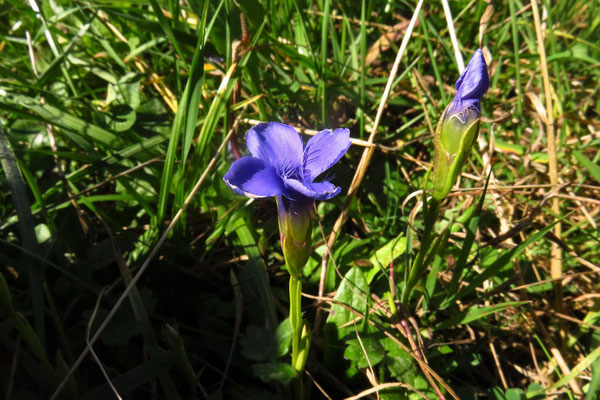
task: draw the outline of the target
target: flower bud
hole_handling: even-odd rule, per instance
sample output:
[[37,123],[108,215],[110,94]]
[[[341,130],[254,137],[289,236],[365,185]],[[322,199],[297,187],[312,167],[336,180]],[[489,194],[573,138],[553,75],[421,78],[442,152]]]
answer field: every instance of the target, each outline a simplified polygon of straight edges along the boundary
[[478,49],[474,54],[466,68],[456,82],[457,94],[445,111],[437,127],[434,137],[435,154],[434,159],[434,190],[433,197],[440,201],[447,196],[458,176],[474,142],[479,132],[480,110],[480,100],[489,87],[489,79],[486,64],[482,52]]

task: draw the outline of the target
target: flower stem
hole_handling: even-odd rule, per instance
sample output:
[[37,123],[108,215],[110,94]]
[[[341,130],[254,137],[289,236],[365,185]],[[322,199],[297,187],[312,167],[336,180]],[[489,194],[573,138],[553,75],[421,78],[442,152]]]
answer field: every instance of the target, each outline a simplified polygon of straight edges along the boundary
[[410,270],[409,276],[402,297],[402,304],[407,306],[412,291],[414,287],[423,274],[428,265],[424,262],[425,258],[429,251],[435,237],[433,230],[440,208],[440,201],[434,198],[431,199],[427,205],[426,197],[424,197],[424,213],[425,223],[423,235],[417,256],[414,261]]
[[294,380],[292,390],[295,399],[300,400],[303,398],[303,387],[302,376],[310,348],[311,337],[310,336],[310,331],[304,323],[302,319],[301,302],[302,282],[300,278],[290,275],[289,286],[290,309],[289,316],[292,329],[292,366],[298,375]]
[[289,286],[289,293],[290,305],[289,316],[292,329],[292,365],[297,372],[301,372],[296,368],[297,360],[299,353],[300,341],[302,330],[301,298],[302,283],[300,279],[290,275]]

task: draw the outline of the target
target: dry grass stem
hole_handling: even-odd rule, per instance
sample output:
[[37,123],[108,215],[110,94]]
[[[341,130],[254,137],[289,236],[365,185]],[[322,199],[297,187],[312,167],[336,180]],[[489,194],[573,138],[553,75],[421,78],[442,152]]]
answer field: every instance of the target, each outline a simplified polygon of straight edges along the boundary
[[408,389],[416,393],[424,399],[431,399],[420,391],[410,385],[405,383],[401,383],[397,382],[398,383],[389,383],[381,384],[377,386],[370,388],[354,396],[348,397],[343,400],[355,400],[363,398],[368,396],[373,393],[376,393],[382,390],[390,388],[395,388],[400,387]]
[[456,33],[454,28],[454,24],[450,8],[447,0],[441,0],[443,7],[449,33],[459,73],[463,72],[465,68],[464,60],[460,51],[460,47],[457,40]]
[[[546,132],[548,151],[550,184],[558,185],[557,149],[556,145],[554,127],[554,115],[552,103],[552,91],[546,58],[544,39],[538,9],[537,0],[531,0],[532,12],[534,20],[539,55],[544,87],[544,94],[546,105]],[[559,278],[562,274],[562,251],[559,245],[553,242],[551,253],[551,274],[553,278]],[[557,310],[561,313],[564,309],[562,297],[562,287],[559,280],[555,284],[555,298]],[[552,202],[552,210],[555,216],[560,215],[560,206],[558,198],[555,197]],[[560,240],[562,229],[560,221],[555,224],[554,231],[555,236]]]

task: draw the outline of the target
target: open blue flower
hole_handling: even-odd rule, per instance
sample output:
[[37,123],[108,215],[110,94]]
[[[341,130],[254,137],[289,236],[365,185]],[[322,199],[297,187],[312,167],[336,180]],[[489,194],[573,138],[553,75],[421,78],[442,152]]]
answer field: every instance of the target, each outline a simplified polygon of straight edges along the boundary
[[258,124],[248,132],[246,138],[247,146],[252,156],[243,157],[235,162],[224,177],[225,183],[238,194],[253,198],[261,198],[275,196],[294,202],[305,202],[313,200],[327,200],[338,194],[342,190],[327,180],[315,183],[315,178],[336,163],[345,153],[350,146],[349,129],[323,130],[310,139],[304,148],[300,135],[290,126],[274,122]]
[[291,275],[298,278],[301,276],[301,269],[306,263],[311,253],[311,243],[312,221],[311,210],[314,200],[327,200],[338,194],[342,190],[326,179],[320,182],[315,182],[316,178],[333,165],[344,155],[350,145],[349,129],[324,130],[312,137],[304,147],[301,137],[292,127],[279,123],[271,122],[259,124],[250,130],[246,137],[247,146],[251,154],[236,161],[224,177],[225,183],[237,193],[252,198],[277,197],[278,217],[281,243],[287,267]]

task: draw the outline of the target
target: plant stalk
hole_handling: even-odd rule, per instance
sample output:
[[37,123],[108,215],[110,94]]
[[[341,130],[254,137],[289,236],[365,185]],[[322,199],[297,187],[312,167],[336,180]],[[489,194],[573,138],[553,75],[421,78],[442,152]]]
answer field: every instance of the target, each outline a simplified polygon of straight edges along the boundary
[[289,287],[290,310],[289,315],[292,331],[292,366],[298,375],[294,379],[292,388],[293,392],[293,397],[297,400],[303,399],[303,385],[302,376],[310,348],[310,332],[302,319],[301,303],[302,283],[301,279],[290,274]]
[[301,294],[302,284],[301,280],[294,277],[290,274],[289,287],[290,308],[289,313],[290,321],[292,329],[292,365],[297,372],[301,372],[296,367],[299,351],[302,328],[301,301]]
[[411,267],[404,291],[402,297],[402,304],[407,306],[412,290],[424,272],[428,265],[424,261],[436,236],[433,231],[434,227],[440,208],[440,201],[434,198],[429,199],[429,205],[426,198],[427,195],[424,192],[423,196],[425,225],[422,239],[420,245],[419,251]]

